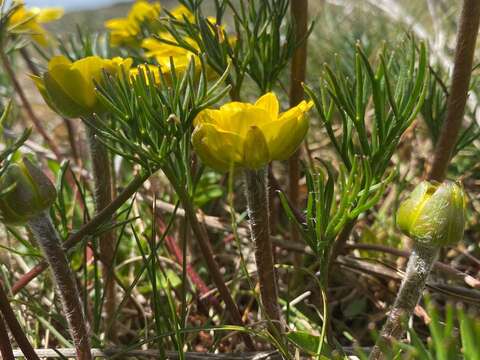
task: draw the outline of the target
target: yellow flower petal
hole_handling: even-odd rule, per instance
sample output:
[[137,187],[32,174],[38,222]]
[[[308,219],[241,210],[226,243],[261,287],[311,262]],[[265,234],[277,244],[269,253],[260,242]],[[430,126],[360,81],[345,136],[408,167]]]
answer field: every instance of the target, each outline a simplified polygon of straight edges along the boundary
[[49,71],[53,70],[51,69],[58,65],[70,65],[71,63],[71,61],[64,56],[55,56],[49,61],[48,66],[48,71]]
[[[58,82],[66,79],[71,81],[74,76],[68,73],[68,69],[63,66],[57,66],[55,72],[55,78],[51,72],[44,73],[43,81],[48,95],[48,102],[46,98],[47,105],[50,102],[54,104],[53,109],[54,110],[64,116],[73,118],[83,116],[88,114],[84,100],[75,95],[75,92],[69,92],[75,87],[71,86],[67,89]],[[80,77],[75,80],[79,80],[82,84],[83,79]],[[78,89],[81,89],[81,86],[77,86]]]
[[220,110],[206,109],[202,111],[196,116],[193,123],[195,127],[201,124],[205,124],[209,123],[210,124],[217,125],[217,127],[219,123],[223,117],[223,113]]
[[211,167],[220,171],[227,171],[232,164],[241,163],[243,156],[243,140],[237,135],[233,133],[220,130],[211,124],[205,123],[196,127],[192,135],[192,143],[196,151],[204,163]]
[[253,169],[258,169],[265,165],[269,163],[269,152],[267,143],[264,135],[260,129],[256,126],[251,126],[246,135],[244,146],[244,159],[243,164],[246,168]]
[[270,115],[272,121],[277,119],[279,114],[279,104],[278,100],[276,96],[273,92],[269,92],[261,97],[256,101],[255,106],[258,107],[265,109]]
[[272,160],[286,160],[294,153],[304,138],[308,130],[309,122],[305,114],[313,105],[304,101],[302,103],[282,114],[278,120],[260,126],[266,138],[269,147],[270,155]]
[[188,21],[193,22],[195,21],[195,17],[193,13],[186,7],[183,5],[179,5],[171,11],[171,13],[175,18],[179,20],[183,20],[185,18],[189,19],[188,20]]
[[36,20],[40,23],[46,23],[54,21],[60,19],[64,14],[64,9],[62,8],[56,7],[58,8],[36,8],[31,10],[37,14],[36,16]]

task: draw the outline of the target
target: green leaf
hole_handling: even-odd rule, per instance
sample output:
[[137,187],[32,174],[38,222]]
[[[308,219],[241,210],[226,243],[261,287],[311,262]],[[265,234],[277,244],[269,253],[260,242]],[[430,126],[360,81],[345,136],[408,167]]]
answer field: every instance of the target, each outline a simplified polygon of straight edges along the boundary
[[320,336],[314,335],[309,333],[305,331],[294,331],[287,334],[287,338],[298,348],[302,351],[311,355],[320,355],[320,359],[331,359],[331,352],[325,343],[323,346],[322,354],[317,354],[318,349],[320,342]]

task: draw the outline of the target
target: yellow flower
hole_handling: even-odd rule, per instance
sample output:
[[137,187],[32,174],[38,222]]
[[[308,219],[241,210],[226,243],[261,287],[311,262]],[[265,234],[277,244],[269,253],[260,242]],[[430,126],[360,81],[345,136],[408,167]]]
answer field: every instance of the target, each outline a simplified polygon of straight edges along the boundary
[[192,141],[194,148],[204,163],[220,171],[226,171],[232,166],[253,169],[258,169],[273,160],[286,160],[294,153],[304,138],[308,130],[309,124],[306,114],[314,104],[310,102],[303,101],[298,105],[279,115],[279,103],[274,93],[267,93],[257,100],[255,104],[236,102],[227,103],[218,110],[205,109],[194,120],[195,129],[192,136]]
[[94,82],[101,82],[103,71],[113,75],[119,75],[123,69],[127,73],[132,64],[132,60],[119,58],[109,59],[104,59],[94,56],[87,57],[74,62],[73,63],[64,56],[56,56],[49,61],[48,67],[48,71],[44,73],[42,77],[32,76],[33,79],[38,89],[49,106],[58,113],[66,117],[77,117],[88,116],[95,112],[101,112],[102,110],[97,98]]
[[8,24],[9,31],[13,33],[28,33],[36,43],[44,47],[48,45],[48,32],[43,28],[41,24],[51,22],[61,18],[64,13],[63,8],[26,8],[23,2],[16,1],[15,3],[19,5],[9,19]]
[[115,18],[105,22],[105,26],[110,32],[112,46],[129,45],[136,43],[138,35],[140,34],[142,24],[152,22],[159,17],[161,10],[161,6],[159,2],[150,3],[144,0],[137,0],[125,18]]

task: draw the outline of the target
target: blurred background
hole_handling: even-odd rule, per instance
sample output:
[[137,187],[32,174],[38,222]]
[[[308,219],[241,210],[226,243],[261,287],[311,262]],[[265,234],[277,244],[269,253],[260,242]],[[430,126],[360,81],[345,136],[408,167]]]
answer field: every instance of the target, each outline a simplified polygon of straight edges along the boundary
[[128,0],[69,0],[25,0],[25,2],[28,6],[49,7],[56,6],[60,7],[64,7],[67,11],[96,8],[101,7],[110,6],[118,3],[122,3],[129,2]]

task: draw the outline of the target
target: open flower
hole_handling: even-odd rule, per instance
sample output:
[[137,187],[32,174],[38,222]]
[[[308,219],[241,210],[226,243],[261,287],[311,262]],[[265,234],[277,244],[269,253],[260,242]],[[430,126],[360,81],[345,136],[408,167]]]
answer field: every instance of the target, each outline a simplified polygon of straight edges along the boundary
[[19,5],[12,14],[8,21],[8,28],[11,33],[26,34],[30,35],[33,41],[44,47],[48,45],[48,32],[43,28],[42,24],[54,21],[62,17],[64,13],[63,8],[38,8],[36,7],[28,8],[20,1],[14,2]]
[[465,194],[461,185],[450,181],[446,181],[441,184],[427,181],[423,181],[417,186],[406,200],[402,202],[397,213],[397,223],[400,229],[414,240],[425,245],[436,246],[444,246],[453,244],[461,240],[463,236],[465,217]]
[[226,171],[232,166],[253,169],[258,169],[274,160],[286,160],[294,153],[306,135],[309,125],[306,114],[312,106],[312,102],[303,101],[298,105],[279,115],[279,103],[274,93],[268,93],[257,100],[255,104],[236,102],[231,102],[221,106],[219,110],[205,109],[194,120],[195,129],[192,136],[192,143],[200,158],[208,165],[220,171]]
[[56,56],[50,60],[48,67],[48,71],[44,73],[42,77],[31,76],[47,104],[56,112],[66,117],[79,117],[91,115],[93,113],[103,111],[98,101],[95,89],[95,82],[101,82],[103,72],[113,75],[119,75],[123,71],[128,72],[133,60],[124,58],[105,59],[95,56],[88,57],[72,62],[63,56]]
[[134,4],[125,18],[115,18],[105,22],[105,26],[110,32],[112,46],[131,45],[137,42],[139,34],[141,33],[141,26],[145,23],[152,22],[159,17],[162,8],[159,2],[150,3],[144,0],[137,0]]

